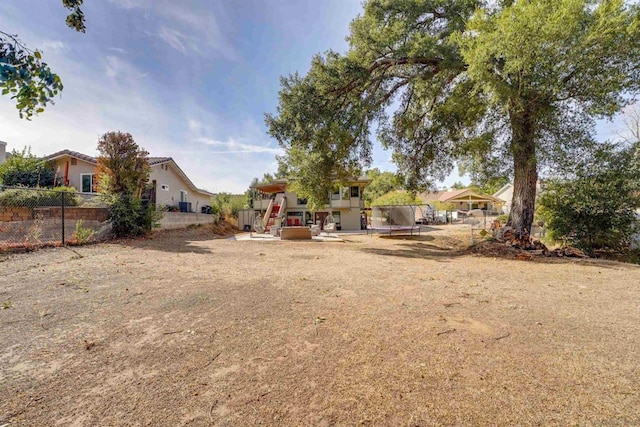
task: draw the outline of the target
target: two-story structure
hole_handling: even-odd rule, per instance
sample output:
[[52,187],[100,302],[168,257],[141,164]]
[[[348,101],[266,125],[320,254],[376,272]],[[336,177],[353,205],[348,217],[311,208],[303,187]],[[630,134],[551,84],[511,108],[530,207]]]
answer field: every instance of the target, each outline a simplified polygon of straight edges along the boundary
[[[259,214],[268,220],[275,208],[278,217],[272,222],[276,225],[297,226],[309,226],[316,223],[322,227],[327,216],[332,215],[339,230],[348,231],[362,230],[362,218],[364,206],[363,190],[372,180],[368,178],[359,178],[351,180],[346,187],[338,187],[328,196],[327,205],[312,212],[307,206],[307,201],[288,189],[288,181],[283,179],[275,180],[269,183],[259,184],[252,187],[253,193],[253,209],[255,214]],[[266,227],[270,225],[266,220],[265,222]]]
[[[175,207],[182,211],[200,213],[203,207],[210,206],[213,193],[197,188],[171,157],[149,157],[150,170],[148,195],[151,203],[159,207],[166,206]],[[97,158],[88,155],[66,149],[44,157],[55,166],[58,181],[63,185],[73,187],[81,193],[90,194],[96,193],[97,181]]]

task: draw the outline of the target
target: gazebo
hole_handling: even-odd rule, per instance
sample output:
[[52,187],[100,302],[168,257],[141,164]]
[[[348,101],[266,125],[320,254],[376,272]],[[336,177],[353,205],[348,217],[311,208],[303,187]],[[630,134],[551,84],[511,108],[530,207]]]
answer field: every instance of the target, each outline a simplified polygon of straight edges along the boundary
[[499,212],[504,201],[500,199],[485,193],[471,189],[462,189],[450,191],[439,191],[419,194],[420,199],[426,204],[432,204],[435,202],[439,202],[453,205],[454,209],[463,211],[467,211],[475,209],[480,209],[492,212]]

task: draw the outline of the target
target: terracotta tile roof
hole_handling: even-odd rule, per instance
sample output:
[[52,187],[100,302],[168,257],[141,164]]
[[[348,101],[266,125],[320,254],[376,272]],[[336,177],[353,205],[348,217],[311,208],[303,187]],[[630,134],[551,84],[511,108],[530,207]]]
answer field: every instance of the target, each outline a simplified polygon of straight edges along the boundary
[[71,150],[65,149],[52,154],[45,157],[46,160],[52,160],[66,155],[72,157],[85,161],[90,163],[97,164],[97,159],[91,156]]
[[163,163],[168,162],[174,160],[170,157],[148,157],[149,163],[151,166],[154,165]]
[[[50,160],[64,156],[68,156],[76,158],[90,163],[97,164],[97,158],[81,153],[71,150],[65,149],[52,154],[45,157],[45,159]],[[148,159],[150,165],[155,165],[168,162],[174,160],[170,157],[149,157]]]
[[418,196],[423,202],[428,204],[429,203],[436,201],[438,201],[441,196],[449,192],[445,191],[435,191],[433,192],[425,192],[418,195]]

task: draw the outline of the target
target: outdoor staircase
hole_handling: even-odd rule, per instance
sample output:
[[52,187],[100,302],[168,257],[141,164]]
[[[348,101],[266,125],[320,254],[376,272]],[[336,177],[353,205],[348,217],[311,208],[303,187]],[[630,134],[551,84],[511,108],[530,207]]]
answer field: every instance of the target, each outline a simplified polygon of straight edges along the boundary
[[286,211],[286,196],[282,193],[277,194],[275,199],[271,201],[267,210],[264,217],[263,222],[265,226],[265,233],[269,233],[272,227],[275,223],[277,219],[282,219]]

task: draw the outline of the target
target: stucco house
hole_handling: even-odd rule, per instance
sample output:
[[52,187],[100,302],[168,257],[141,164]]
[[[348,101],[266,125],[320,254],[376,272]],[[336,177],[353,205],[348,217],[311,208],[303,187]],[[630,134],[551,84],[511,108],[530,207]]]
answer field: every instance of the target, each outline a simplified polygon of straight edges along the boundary
[[[284,179],[278,179],[268,183],[258,184],[252,187],[253,195],[253,211],[267,217],[266,226],[284,224],[290,226],[308,226],[314,224],[323,226],[326,217],[331,214],[338,228],[343,231],[352,231],[361,230],[362,220],[362,214],[364,207],[363,190],[372,180],[363,177],[351,180],[346,187],[337,187],[332,193],[327,195],[327,204],[313,212],[307,206],[307,200],[300,197],[288,188],[288,181]],[[270,218],[276,208],[277,218]]]
[[[494,192],[493,197],[500,199],[504,202],[502,206],[502,212],[509,215],[511,208],[514,188],[512,183],[508,183],[501,187],[495,194]],[[536,192],[538,195],[543,188],[544,188],[544,184],[542,180],[538,180],[536,183]]]
[[492,195],[495,197],[501,199],[504,203],[502,207],[502,213],[508,214],[511,208],[513,196],[513,184],[507,183],[502,187],[495,193]]
[[[176,207],[182,211],[200,213],[203,207],[211,205],[211,198],[214,194],[196,187],[184,172],[171,157],[149,157],[150,169],[149,183],[150,187],[148,194],[150,201],[158,207],[165,206]],[[90,194],[96,193],[96,180],[97,158],[88,155],[65,149],[44,157],[55,166],[58,181],[63,185],[74,187],[81,193]]]

